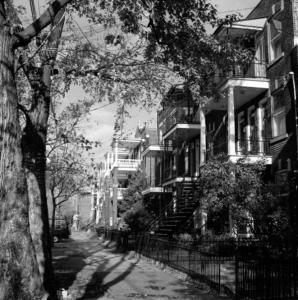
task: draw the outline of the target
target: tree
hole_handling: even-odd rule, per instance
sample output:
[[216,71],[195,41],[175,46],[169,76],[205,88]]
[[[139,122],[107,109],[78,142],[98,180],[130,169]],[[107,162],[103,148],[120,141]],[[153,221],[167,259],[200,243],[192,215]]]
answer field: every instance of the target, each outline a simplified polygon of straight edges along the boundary
[[81,121],[85,118],[89,111],[90,105],[84,101],[76,104],[71,104],[64,109],[60,114],[54,113],[50,119],[47,142],[47,159],[49,162],[47,165],[47,174],[49,185],[50,197],[52,202],[51,229],[52,236],[53,236],[55,225],[55,214],[58,208],[72,197],[77,194],[85,188],[90,186],[92,179],[95,175],[96,166],[92,155],[91,150],[99,145],[98,141],[93,142],[86,139],[82,134],[77,134],[81,125]]
[[249,222],[249,218],[253,219],[254,226],[251,228],[254,233],[268,238],[279,237],[285,237],[286,232],[290,233],[287,208],[274,193],[271,183],[266,181],[266,164],[261,160],[256,163],[249,163],[249,158],[240,159],[235,163],[231,162],[226,155],[218,155],[207,162],[200,170],[200,175],[198,181],[202,208],[209,213],[209,218],[213,216],[214,220],[208,220],[214,223],[216,222],[216,218],[220,218],[223,212],[230,215],[237,226]]
[[[43,262],[51,274],[50,252],[45,247],[47,239],[42,239],[46,242],[41,247],[45,255],[38,265],[30,234],[28,214],[29,202],[24,161],[33,162],[37,155],[30,157],[30,152],[25,150],[23,141],[27,139],[22,134],[19,119],[19,107],[17,95],[15,71],[16,51],[18,47],[27,45],[41,30],[53,21],[52,16],[55,16],[68,1],[55,1],[46,11],[37,23],[32,24],[22,31],[16,32],[9,20],[11,5],[10,1],[0,1],[0,38],[1,42],[0,53],[0,104],[0,115],[1,151],[0,172],[1,176],[0,185],[1,219],[0,236],[1,250],[0,261],[3,271],[0,276],[0,295],[2,299],[41,299],[47,295],[46,290],[52,290],[51,286],[43,285],[44,281],[40,275],[45,274],[42,266]],[[32,123],[32,119],[26,119],[28,128]],[[40,145],[38,138],[36,146]],[[39,113],[37,119],[42,117]],[[23,154],[28,153],[29,157]],[[42,132],[45,128],[40,128]],[[44,160],[41,164],[45,164]]]
[[119,203],[118,207],[119,211],[119,214],[122,215],[130,209],[137,203],[141,201],[142,201],[143,198],[142,193],[145,181],[145,179],[144,175],[142,171],[138,170],[137,172],[130,177],[128,181],[128,185],[127,189],[123,192],[123,200]]
[[51,231],[53,236],[55,225],[55,215],[57,211],[57,208],[70,199],[74,196],[80,193],[82,190],[90,185],[90,181],[92,178],[91,172],[88,172],[91,167],[90,165],[84,164],[84,159],[82,155],[78,150],[73,147],[66,146],[59,150],[51,156],[50,162],[48,167],[49,185],[49,189],[52,202],[52,211],[51,222],[52,226]]
[[143,201],[142,191],[144,190],[145,179],[144,175],[140,170],[129,179],[129,184],[127,188],[123,193],[123,199],[118,206],[120,215],[123,219],[129,226],[130,229],[136,233],[143,231],[147,229],[149,224],[152,220],[153,216],[148,210],[146,206]]

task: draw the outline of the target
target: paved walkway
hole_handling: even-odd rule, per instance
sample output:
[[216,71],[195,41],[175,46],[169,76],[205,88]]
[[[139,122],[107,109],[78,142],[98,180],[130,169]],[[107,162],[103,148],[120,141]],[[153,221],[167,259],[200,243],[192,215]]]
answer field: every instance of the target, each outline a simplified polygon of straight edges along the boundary
[[79,300],[94,300],[98,299],[107,300],[125,300],[144,299],[165,300],[169,299],[190,300],[217,300],[221,298],[209,294],[209,290],[204,284],[196,286],[179,279],[172,274],[165,272],[143,260],[137,259],[129,254],[118,253],[115,249],[112,244],[101,243],[97,237],[90,238],[86,233],[75,232],[70,239],[54,245],[53,252],[55,273],[58,286],[67,290],[68,296],[64,299]]

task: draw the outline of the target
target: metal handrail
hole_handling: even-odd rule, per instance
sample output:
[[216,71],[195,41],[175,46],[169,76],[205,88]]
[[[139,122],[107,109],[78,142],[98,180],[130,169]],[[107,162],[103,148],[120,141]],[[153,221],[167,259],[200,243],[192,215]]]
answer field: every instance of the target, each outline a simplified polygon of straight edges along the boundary
[[[151,231],[156,229],[156,228],[161,222],[164,217],[164,215],[159,215],[156,219],[152,220],[153,221],[149,223],[147,229]],[[170,208],[173,212],[174,203],[175,205],[174,199],[172,199],[167,205],[164,209],[164,212],[166,212],[166,215],[169,216],[171,215]],[[195,198],[195,193],[194,196]]]

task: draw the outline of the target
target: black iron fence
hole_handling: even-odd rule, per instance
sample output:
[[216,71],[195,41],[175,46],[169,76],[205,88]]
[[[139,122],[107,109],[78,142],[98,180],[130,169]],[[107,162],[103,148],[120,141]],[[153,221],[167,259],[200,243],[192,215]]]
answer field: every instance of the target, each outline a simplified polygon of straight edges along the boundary
[[207,283],[220,293],[223,286],[223,278],[221,273],[225,266],[234,266],[234,257],[230,256],[220,256],[215,254],[198,251],[198,248],[190,243],[179,243],[166,240],[147,234],[138,237],[136,248],[137,252],[147,257],[158,261],[173,268],[181,271],[190,275],[194,278],[201,280]]
[[287,260],[274,260],[266,258],[261,259],[245,260],[237,259],[235,267],[236,275],[235,277],[236,281],[235,288],[236,286],[236,299],[266,299],[275,300],[298,299],[297,282],[297,259]]
[[140,254],[186,273],[196,279],[206,282],[219,293],[223,291],[230,291],[236,300],[246,300],[250,299],[259,300],[298,300],[298,263],[296,254],[275,256],[270,254],[272,249],[268,249],[269,245],[256,240],[209,240],[181,242],[166,240],[153,235],[147,234],[137,236],[132,234],[116,231],[105,231],[105,238],[116,241],[120,246],[125,247],[129,250],[135,250]]

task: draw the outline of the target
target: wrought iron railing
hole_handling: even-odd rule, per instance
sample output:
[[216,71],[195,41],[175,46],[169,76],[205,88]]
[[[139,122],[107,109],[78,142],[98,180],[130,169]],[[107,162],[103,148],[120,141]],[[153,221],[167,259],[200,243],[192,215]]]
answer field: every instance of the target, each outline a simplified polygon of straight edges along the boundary
[[[173,240],[162,239],[155,235],[145,234],[137,236],[126,232],[119,232],[113,230],[104,232],[106,238],[116,241],[120,247],[130,250],[134,250],[139,254],[179,270],[199,280],[207,283],[219,293],[228,293],[233,294],[233,299],[240,300],[252,299],[267,300],[279,300],[283,299],[292,300],[298,300],[298,261],[296,253],[289,251],[289,255],[281,255],[277,257],[275,251],[271,245],[258,240],[251,240],[247,239],[241,240],[192,240],[186,243]],[[274,256],[269,255],[270,249]]]
[[227,79],[236,78],[265,78],[267,77],[266,70],[266,63],[264,62],[252,62],[251,64],[247,65],[232,64],[223,69],[219,71],[216,77],[216,82],[219,83]]
[[175,109],[174,113],[165,118],[163,134],[165,134],[172,128],[176,125],[179,124],[198,124],[199,122],[200,121],[196,120],[194,114],[189,111],[187,107],[179,107]]
[[269,139],[261,138],[260,139],[256,138],[252,138],[250,139],[243,139],[237,140],[236,147],[236,152],[240,154],[259,155],[271,155]]
[[[256,156],[271,155],[270,143],[270,139],[260,138],[262,139],[251,138],[253,139],[240,139],[236,141],[235,146],[236,154],[239,155],[254,155]],[[213,156],[217,155],[221,153],[228,154],[228,143],[227,139],[221,139],[221,140],[209,143],[206,153],[207,153],[207,159],[208,159]]]
[[172,197],[172,199],[163,209],[162,213],[155,219],[150,222],[148,226],[148,231],[153,231],[157,230],[164,220],[172,216],[181,211],[190,207],[193,208],[194,203],[200,204],[199,203],[199,198],[197,193],[196,195],[196,178],[194,178],[192,182],[186,182],[191,184],[192,186],[191,190],[188,190],[188,193],[192,193],[192,199],[184,199],[185,196],[183,192],[185,187],[184,186],[182,182],[182,189],[180,193],[181,194],[176,196],[178,197]]

